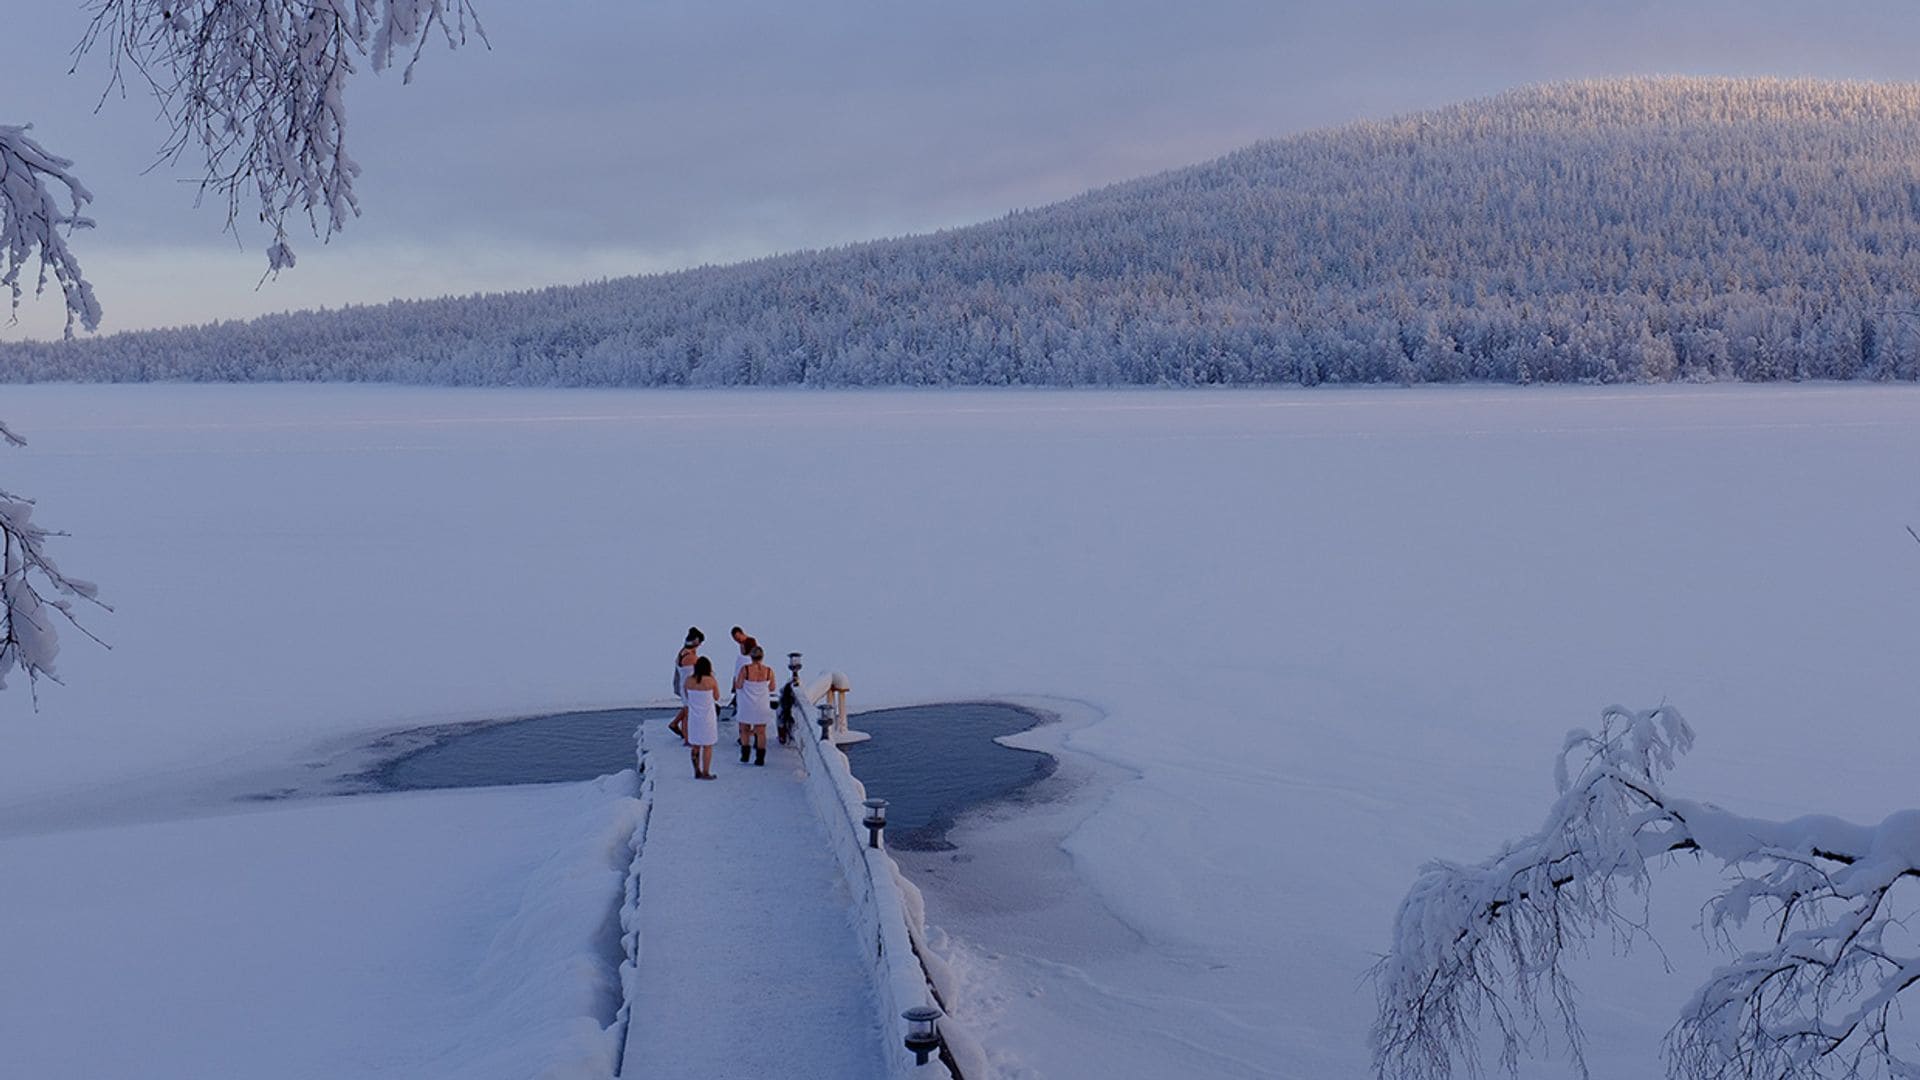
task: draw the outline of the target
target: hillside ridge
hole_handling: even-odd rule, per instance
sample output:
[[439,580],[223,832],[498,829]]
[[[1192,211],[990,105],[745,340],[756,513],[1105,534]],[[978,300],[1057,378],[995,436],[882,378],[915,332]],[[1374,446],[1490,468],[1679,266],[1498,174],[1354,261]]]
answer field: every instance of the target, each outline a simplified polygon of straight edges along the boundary
[[1920,378],[1916,250],[1920,250],[1920,84],[1680,77],[1545,83],[1441,108],[1264,141],[1206,163],[1119,183],[972,226],[691,270],[520,292],[420,300],[77,341],[0,346],[0,379],[377,380],[462,385],[1087,384]]

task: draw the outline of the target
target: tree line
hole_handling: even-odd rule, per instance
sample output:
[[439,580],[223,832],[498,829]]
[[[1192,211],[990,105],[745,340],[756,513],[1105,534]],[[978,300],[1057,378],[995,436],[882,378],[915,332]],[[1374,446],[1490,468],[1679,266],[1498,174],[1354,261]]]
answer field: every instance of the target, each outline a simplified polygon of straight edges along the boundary
[[718,267],[515,293],[410,301],[72,341],[0,345],[0,378],[16,380],[314,380],[529,386],[1270,384],[1920,378],[1920,85],[1690,78],[1578,82],[1531,88],[1441,110],[1264,143],[1205,165],[1146,178],[967,228]]

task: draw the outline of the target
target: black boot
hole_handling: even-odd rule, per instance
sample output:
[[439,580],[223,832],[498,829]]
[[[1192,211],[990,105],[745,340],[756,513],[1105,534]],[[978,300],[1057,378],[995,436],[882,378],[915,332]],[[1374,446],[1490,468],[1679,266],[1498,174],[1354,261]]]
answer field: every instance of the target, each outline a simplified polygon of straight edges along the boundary
[[756,748],[754,765],[759,766],[765,766],[766,749],[763,745]]
[[750,748],[748,744],[744,743],[740,745],[740,763],[744,764],[749,760]]

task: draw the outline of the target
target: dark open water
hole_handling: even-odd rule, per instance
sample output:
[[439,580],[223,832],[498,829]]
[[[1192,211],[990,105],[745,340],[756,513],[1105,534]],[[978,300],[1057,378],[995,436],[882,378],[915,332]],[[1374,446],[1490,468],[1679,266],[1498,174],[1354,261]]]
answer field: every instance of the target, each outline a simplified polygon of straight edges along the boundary
[[380,790],[410,790],[530,784],[588,780],[635,767],[635,733],[638,723],[656,721],[663,726],[674,712],[668,709],[620,709],[562,713],[479,725],[464,725],[428,733],[428,742],[378,764],[358,777]]
[[872,796],[889,800],[887,843],[901,849],[940,850],[952,848],[945,835],[959,815],[973,806],[1006,798],[1054,772],[1055,760],[1045,753],[1003,747],[992,740],[1032,728],[1043,718],[1028,710],[991,701],[928,705],[854,713],[849,726],[872,734],[872,740],[846,747],[851,767]]
[[[969,701],[854,713],[850,726],[873,735],[870,741],[846,747],[851,767],[873,796],[889,800],[887,843],[903,849],[938,850],[952,847],[944,837],[958,816],[971,807],[1007,797],[1052,773],[1055,761],[1047,754],[1003,747],[992,740],[1036,726],[1043,719],[1033,711],[998,703]],[[618,709],[563,713],[494,723],[460,725],[401,733],[381,741],[403,750],[352,778],[359,790],[411,790],[585,781],[634,767],[634,732],[639,723],[657,724],[664,731],[671,709]],[[715,763],[725,765],[733,737],[731,722],[724,722]]]

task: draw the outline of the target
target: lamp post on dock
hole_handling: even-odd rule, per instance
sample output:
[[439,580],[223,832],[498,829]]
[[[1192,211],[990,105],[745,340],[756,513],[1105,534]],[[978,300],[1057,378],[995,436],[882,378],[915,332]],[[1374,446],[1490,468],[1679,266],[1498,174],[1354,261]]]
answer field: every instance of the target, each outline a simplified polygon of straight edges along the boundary
[[862,822],[869,831],[869,848],[879,848],[881,833],[886,824],[887,799],[870,798],[863,801],[867,812]]
[[832,731],[835,721],[835,714],[833,702],[829,699],[821,702],[817,712],[817,721],[820,727],[820,739],[823,744],[829,744],[832,740]]
[[931,1005],[920,1005],[905,1010],[901,1016],[908,1021],[908,1030],[904,1042],[907,1049],[915,1054],[917,1065],[924,1065],[932,1053],[940,1047],[941,1041],[936,1022],[943,1016],[941,1010]]

